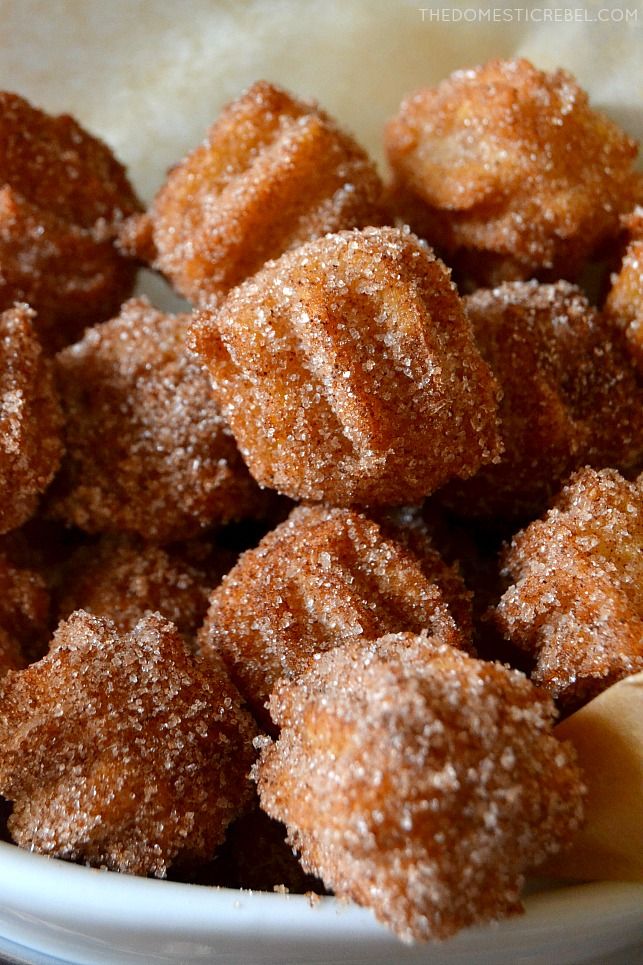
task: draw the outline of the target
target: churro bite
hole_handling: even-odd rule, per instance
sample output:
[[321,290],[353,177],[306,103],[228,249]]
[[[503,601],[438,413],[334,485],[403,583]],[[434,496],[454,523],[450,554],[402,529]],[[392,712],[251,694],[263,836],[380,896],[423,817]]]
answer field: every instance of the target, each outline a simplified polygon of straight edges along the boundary
[[394,189],[402,216],[452,263],[459,265],[482,285],[537,276],[549,280],[561,277],[574,278],[585,260],[619,232],[619,215],[630,210],[643,190],[642,176],[633,170],[638,145],[605,116],[589,106],[587,95],[567,71],[541,72],[525,59],[493,61],[473,69],[458,70],[436,87],[419,90],[407,96],[386,129],[386,145],[395,180]]
[[40,343],[34,329],[35,313],[26,304],[18,304],[0,314],[0,534],[19,526],[35,513],[40,497],[52,479],[59,465],[63,449],[62,438],[62,414],[54,386],[50,364],[43,356]]
[[528,519],[543,511],[551,497],[573,470],[586,463],[598,466],[636,467],[643,456],[643,382],[631,363],[620,329],[593,308],[578,288],[564,281],[549,286],[532,281],[507,283],[490,290],[481,289],[464,299],[481,353],[491,367],[503,392],[499,413],[504,452],[496,464],[483,467],[472,480],[452,482],[443,493],[444,502],[465,516]]
[[85,326],[109,317],[132,291],[136,267],[116,250],[114,242],[120,222],[141,208],[123,168],[106,144],[89,134],[70,115],[49,116],[15,94],[0,92],[0,308],[7,308],[17,301],[27,301],[38,313],[35,324],[45,347],[51,351],[77,339]]
[[223,574],[228,557],[223,557],[223,569],[219,568],[213,558],[200,560],[190,551],[191,547],[178,545],[165,548],[127,538],[106,536],[96,544],[82,546],[74,553],[64,571],[62,596],[58,608],[59,619],[65,619],[75,610],[82,609],[97,616],[109,617],[119,631],[130,631],[145,613],[157,611],[173,623],[188,642],[193,640],[207,610],[209,594]]
[[248,474],[233,439],[213,399],[208,372],[184,345],[190,317],[166,315],[154,309],[144,297],[128,300],[117,317],[88,331],[80,342],[57,355],[57,374],[67,421],[66,430],[67,454],[50,498],[50,514],[89,532],[127,532],[159,543],[190,538],[207,527],[261,512],[262,495]]
[[466,646],[470,640],[457,628],[447,606],[455,588],[456,608],[465,601],[464,587],[437,554],[422,559],[398,541],[386,536],[378,524],[351,510],[304,506],[296,508],[286,521],[266,536],[256,549],[246,551],[212,595],[205,623],[199,635],[200,652],[205,656],[223,657],[233,679],[259,721],[269,728],[270,719],[264,707],[279,678],[297,678],[316,655],[356,638],[368,639],[402,629],[418,632],[430,625],[454,646]]
[[206,667],[191,657],[175,627],[158,614],[147,615],[130,633],[120,634],[112,622],[78,611],[58,627],[50,654],[26,670],[8,675],[0,689],[0,793],[14,804],[8,828],[16,843],[29,850],[134,874],[164,877],[170,865],[208,860],[224,837],[226,826],[252,801],[252,786],[247,777],[253,758],[254,723],[240,705],[238,694],[220,668]]
[[315,238],[344,229],[384,223],[383,187],[372,162],[358,144],[313,102],[299,100],[269,82],[258,82],[225,108],[201,145],[173,168],[147,214],[126,224],[121,243],[126,250],[136,252],[165,274],[180,293],[196,304],[216,299],[260,269],[266,261]]
[[622,219],[628,233],[629,241],[619,272],[612,275],[612,286],[608,295],[605,310],[609,317],[623,328],[635,363],[643,376],[643,206],[637,206],[632,213]]
[[584,469],[574,475],[544,519],[532,523],[515,537],[505,556],[504,573],[513,582],[495,609],[494,620],[513,643],[532,654],[536,662],[531,678],[549,691],[568,710],[583,704],[618,680],[643,669],[643,474],[634,482],[627,481],[614,470]]
[[289,252],[231,292],[219,311],[201,311],[192,330],[193,344],[211,369],[215,395],[256,480],[289,496],[340,505],[412,505],[454,476],[466,477],[497,456],[496,383],[475,346],[469,323],[446,267],[410,232],[391,228],[368,228],[330,235]]
[[354,641],[321,656],[299,681],[281,681],[271,699],[270,709],[281,735],[274,744],[267,737],[254,772],[263,809],[285,823],[305,870],[318,876],[338,895],[367,906],[404,941],[445,938],[464,927],[520,912],[520,894],[524,874],[567,844],[581,823],[583,790],[572,747],[552,736],[553,703],[519,672],[474,659],[432,637],[397,634],[372,642]]

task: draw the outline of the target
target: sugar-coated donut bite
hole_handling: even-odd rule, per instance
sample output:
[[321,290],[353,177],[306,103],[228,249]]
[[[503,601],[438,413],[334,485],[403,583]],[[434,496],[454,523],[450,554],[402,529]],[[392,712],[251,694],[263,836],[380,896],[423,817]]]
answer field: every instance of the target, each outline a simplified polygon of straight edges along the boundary
[[532,679],[550,691],[567,709],[584,703],[621,678],[643,670],[643,476],[630,483],[613,470],[596,471],[586,468],[574,475],[544,519],[534,522],[515,537],[505,557],[504,572],[513,582],[495,609],[495,620],[512,642],[535,656]]
[[637,206],[632,213],[622,219],[629,235],[629,244],[625,253],[619,272],[612,276],[612,284],[605,307],[606,313],[623,328],[635,363],[643,376],[643,206]]
[[384,223],[383,187],[372,163],[359,145],[313,102],[299,100],[272,84],[260,81],[225,108],[208,133],[204,142],[172,170],[148,213],[126,224],[122,237],[123,248],[137,253],[165,274],[180,293],[197,304],[216,299],[254,273],[270,259],[315,238],[344,229]]
[[78,611],[58,627],[50,654],[24,671],[7,675],[0,689],[0,793],[14,804],[8,828],[16,843],[31,850],[133,874],[164,877],[170,864],[209,860],[229,824],[252,801],[252,786],[247,777],[253,758],[254,723],[240,705],[238,694],[220,668],[208,667],[192,659],[175,627],[155,613],[140,621],[130,633],[121,635],[109,621]]
[[444,265],[409,232],[391,228],[369,228],[330,235],[289,252],[231,292],[219,311],[202,311],[193,329],[194,345],[212,372],[215,394],[255,479],[289,496],[341,505],[393,505],[417,503],[453,476],[468,477],[497,454],[496,383],[477,350],[459,298]]
[[53,491],[50,513],[89,532],[128,532],[160,543],[191,537],[210,525],[261,513],[264,499],[248,474],[231,435],[213,399],[209,376],[202,363],[185,348],[185,337],[190,317],[165,315],[153,308],[145,298],[128,300],[118,317],[89,330],[81,341],[57,355],[57,374],[66,415],[67,455]]
[[572,747],[552,736],[553,702],[517,671],[475,659],[430,637],[398,634],[374,642],[353,641],[324,655],[297,682],[281,681],[270,701],[271,714],[282,732],[276,744],[267,739],[255,771],[262,808],[288,826],[289,842],[299,851],[304,869],[319,876],[339,897],[350,898],[370,908],[405,941],[446,938],[461,928],[521,911],[520,894],[524,874],[569,842],[582,819],[582,786]]
[[296,678],[316,655],[355,638],[369,639],[394,631],[407,630],[418,632],[432,625],[453,646],[466,646],[470,640],[458,629],[447,608],[452,598],[461,608],[468,598],[461,580],[436,554],[420,557],[383,532],[379,525],[354,511],[304,505],[293,510],[289,518],[263,539],[256,549],[245,552],[212,595],[206,621],[199,635],[200,652],[205,656],[223,657],[233,680],[262,724],[271,726],[265,705],[279,678]]
[[574,278],[585,260],[619,232],[619,215],[630,210],[643,191],[643,180],[633,169],[637,144],[604,115],[590,108],[586,94],[567,71],[542,72],[525,59],[493,61],[473,69],[459,70],[434,88],[423,89],[407,96],[386,129],[386,145],[395,180],[394,190],[401,216],[465,274],[486,285],[536,276],[549,280],[562,277]]
[[52,118],[13,93],[0,93],[0,309],[9,308],[15,300],[28,302],[38,313],[35,324],[46,348],[54,350],[77,339],[85,326],[109,317],[131,292],[136,268],[116,250],[114,242],[120,222],[141,208],[123,168],[103,142],[89,134],[68,114]]
[[498,463],[483,467],[473,479],[451,483],[444,492],[444,501],[463,515],[526,520],[543,511],[569,473],[587,462],[597,466],[636,467],[643,457],[643,382],[633,367],[620,330],[593,308],[579,289],[564,281],[551,285],[531,281],[507,283],[490,290],[480,289],[464,299],[479,348],[503,390],[499,413],[504,451]]
[[63,417],[54,387],[50,363],[44,358],[39,340],[34,331],[35,313],[25,304],[17,304],[0,315],[0,534],[19,526],[35,513],[39,498],[52,479],[59,465],[63,449],[61,434]]
[[219,582],[229,560],[228,556],[222,557],[223,569],[216,566],[213,558],[200,560],[190,546],[177,545],[165,548],[126,538],[105,536],[98,543],[80,547],[73,555],[64,570],[63,590],[58,608],[59,619],[66,619],[74,610],[83,609],[97,616],[109,617],[119,631],[130,631],[145,613],[157,611],[173,623],[187,641],[193,640],[206,614],[211,589]]

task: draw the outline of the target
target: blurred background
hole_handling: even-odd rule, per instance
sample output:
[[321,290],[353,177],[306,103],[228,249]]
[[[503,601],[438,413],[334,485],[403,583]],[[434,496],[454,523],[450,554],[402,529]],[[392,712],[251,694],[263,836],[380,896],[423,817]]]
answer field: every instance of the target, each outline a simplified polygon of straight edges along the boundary
[[643,139],[643,2],[639,0],[561,0],[537,3],[436,2],[399,0],[0,0],[0,88],[14,90],[51,112],[69,112],[112,145],[144,197],[149,198],[163,178],[165,170],[199,141],[222,105],[259,77],[279,82],[301,95],[313,96],[355,134],[381,163],[381,129],[407,90],[434,83],[458,67],[471,66],[496,56],[525,55],[542,68],[564,66],[575,74],[594,100],[636,138]]

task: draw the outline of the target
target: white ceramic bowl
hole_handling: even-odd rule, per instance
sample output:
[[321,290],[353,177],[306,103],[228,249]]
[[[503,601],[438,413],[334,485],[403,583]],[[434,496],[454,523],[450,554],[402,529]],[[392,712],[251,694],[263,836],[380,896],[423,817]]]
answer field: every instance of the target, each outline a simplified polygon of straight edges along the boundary
[[566,965],[617,961],[633,965],[636,943],[642,941],[643,884],[596,884],[536,891],[527,898],[527,914],[493,927],[470,930],[441,945],[406,947],[397,941],[364,910],[332,898],[321,899],[313,905],[303,896],[242,892],[129,877],[80,867],[25,852],[11,845],[0,843],[0,935],[6,941],[0,950],[18,961],[39,965],[51,958],[84,965],[125,965],[147,963],[219,963],[227,965],[348,965],[387,965],[392,962],[455,965]]

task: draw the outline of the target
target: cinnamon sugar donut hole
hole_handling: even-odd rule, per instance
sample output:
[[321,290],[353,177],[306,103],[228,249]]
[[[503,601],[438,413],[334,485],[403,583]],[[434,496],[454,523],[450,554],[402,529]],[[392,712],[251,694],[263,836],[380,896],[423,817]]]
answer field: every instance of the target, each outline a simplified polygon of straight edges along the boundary
[[169,278],[176,289],[195,304],[213,301],[254,273],[268,260],[313,239],[343,229],[386,223],[382,184],[371,161],[359,145],[313,102],[303,101],[262,80],[226,106],[201,145],[174,167],[146,215],[132,219],[122,231],[121,244],[124,250],[137,253]]
[[618,680],[643,669],[643,474],[634,482],[626,481],[617,471],[584,469],[574,475],[544,519],[535,521],[515,536],[504,558],[504,575],[512,582],[495,609],[494,619],[507,638],[536,659],[531,678],[550,692],[568,711],[586,702]]
[[498,664],[476,660],[433,637],[398,634],[374,642],[352,641],[325,654],[297,681],[280,681],[269,703],[274,722],[282,729],[275,744],[267,738],[254,772],[263,809],[287,825],[290,844],[299,851],[304,870],[317,875],[339,896],[368,907],[404,941],[443,939],[466,927],[521,912],[520,893],[525,873],[567,844],[581,823],[583,791],[572,745],[558,741],[552,734],[553,703],[521,674]]
[[0,91],[0,311],[19,301],[28,302],[37,312],[35,326],[46,350],[53,351],[79,338],[85,326],[109,317],[132,291],[137,266],[123,257],[115,248],[115,239],[122,220],[140,210],[140,204],[122,168],[107,145],[86,131],[69,115],[53,117],[35,108],[16,94]]
[[222,554],[221,565],[216,564],[216,551],[211,551],[207,557],[188,543],[162,547],[125,537],[108,536],[76,550],[64,568],[58,611],[58,619],[66,619],[75,610],[82,609],[94,615],[110,618],[119,631],[130,631],[147,612],[159,612],[174,625],[188,642],[193,641],[207,611],[209,595],[229,565],[231,554]]
[[542,512],[571,472],[585,464],[635,469],[643,458],[643,382],[632,365],[621,330],[593,308],[578,288],[564,281],[551,285],[531,281],[507,283],[490,290],[480,289],[464,300],[479,348],[503,390],[499,414],[504,453],[496,464],[483,467],[473,479],[450,483],[441,495],[444,502],[463,516],[525,521]]
[[[296,678],[316,655],[355,638],[370,639],[391,631],[408,630],[419,632],[428,626],[440,627],[444,637],[453,646],[469,647],[471,631],[470,599],[459,576],[445,564],[434,550],[418,555],[373,521],[354,511],[302,505],[253,549],[245,552],[212,595],[205,623],[199,634],[200,653],[206,657],[223,658],[236,685],[263,726],[271,727],[265,705],[279,678]],[[456,627],[453,617],[457,613],[464,615],[464,628]]]
[[587,95],[567,71],[542,72],[525,59],[493,60],[482,66],[457,71],[438,85],[408,94],[386,128],[386,147],[394,175],[393,195],[403,219],[439,250],[446,260],[483,286],[536,276],[546,280],[576,277],[585,260],[601,246],[619,235],[619,215],[630,210],[643,193],[643,178],[633,168],[638,145],[604,115],[589,106]]
[[195,662],[174,626],[157,614],[146,615],[129,633],[120,634],[110,621],[78,611],[58,627],[51,652],[38,663],[18,673],[9,673],[0,687],[0,793],[14,804],[8,826],[15,843],[30,850],[127,873],[164,877],[171,865],[209,860],[224,837],[226,826],[248,806],[253,797],[248,771],[253,760],[254,723],[240,705],[239,696],[221,669]]
[[208,527],[264,512],[265,499],[250,477],[214,399],[207,370],[184,345],[190,317],[166,315],[154,309],[144,297],[125,302],[118,317],[88,330],[83,339],[59,354],[56,359],[58,381],[66,415],[67,454],[49,500],[49,514],[90,533],[122,532],[160,543],[191,538]]
[[498,456],[496,383],[476,349],[471,328],[445,266],[410,232],[391,228],[368,228],[330,235],[289,252],[232,291],[218,311],[201,311],[192,329],[192,343],[211,370],[215,395],[256,480],[294,498],[325,502],[337,506],[385,506],[417,503],[453,476],[467,477]]

